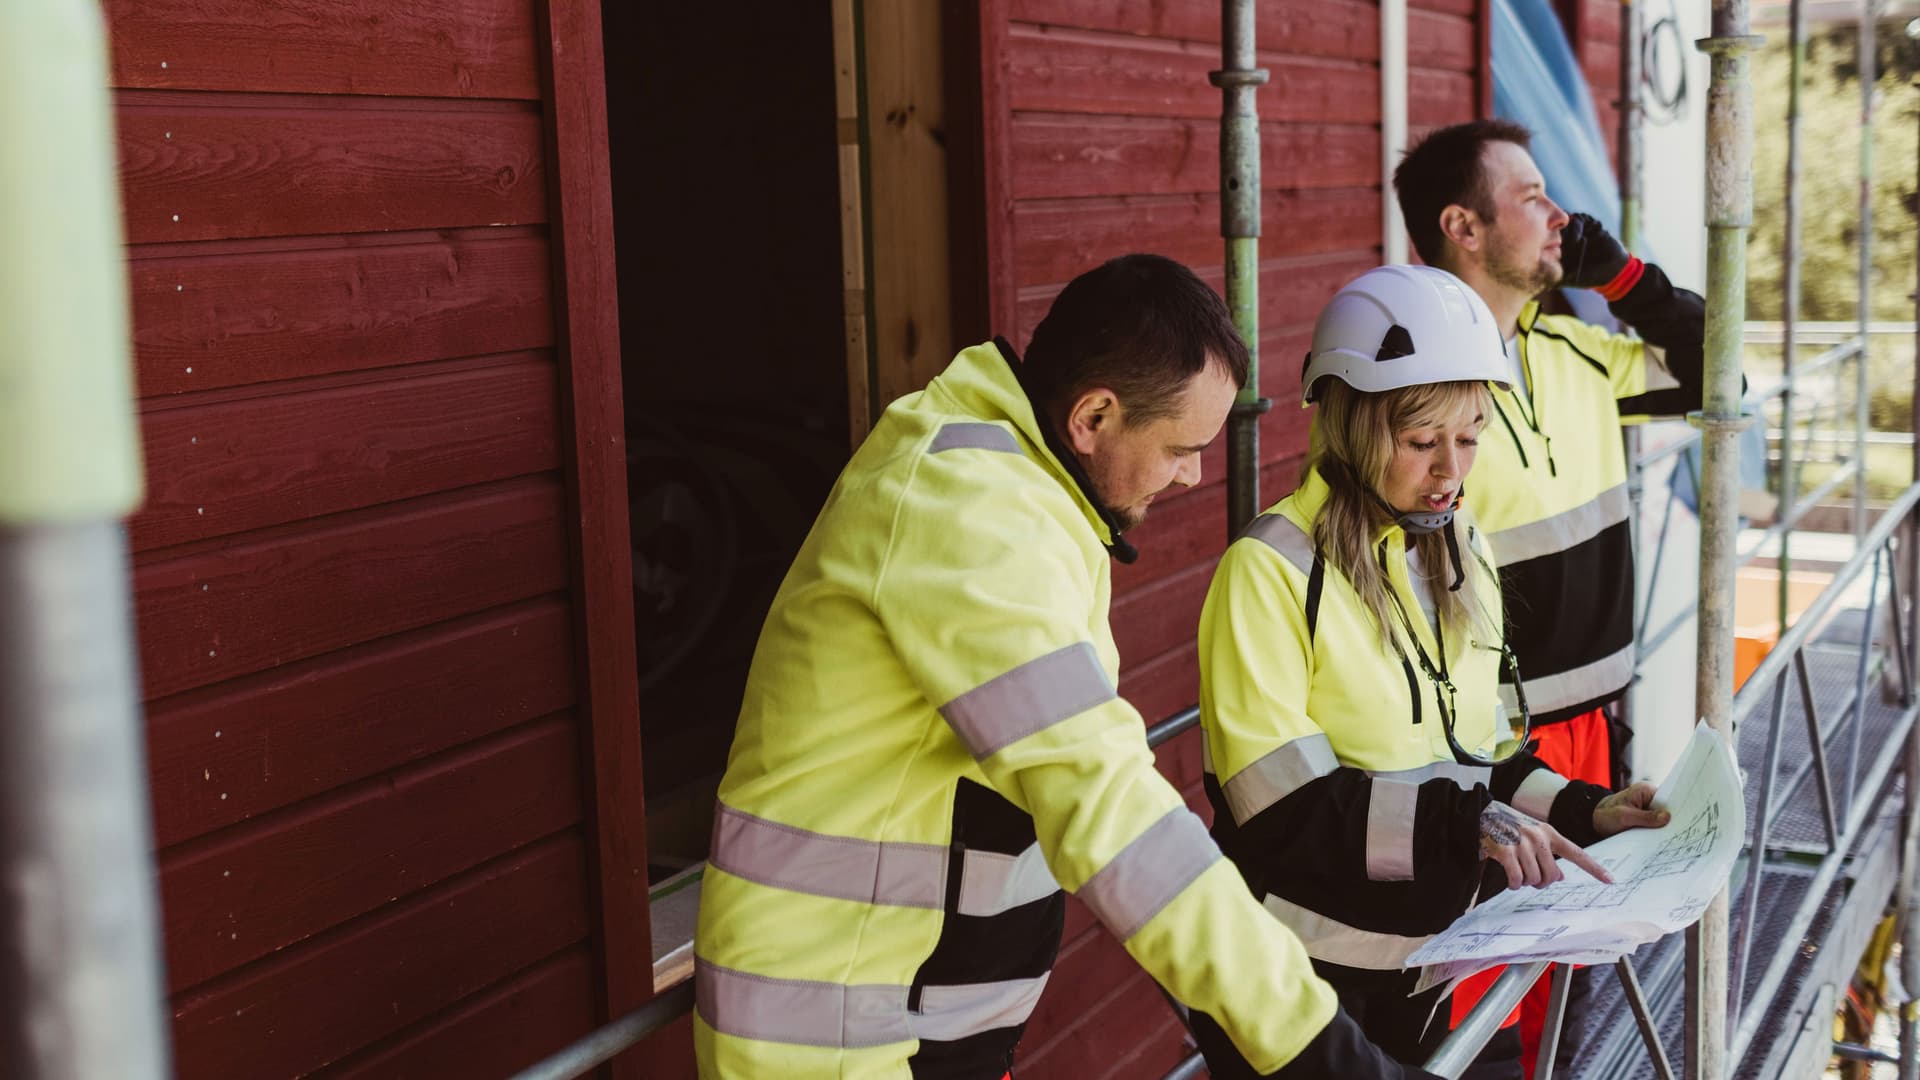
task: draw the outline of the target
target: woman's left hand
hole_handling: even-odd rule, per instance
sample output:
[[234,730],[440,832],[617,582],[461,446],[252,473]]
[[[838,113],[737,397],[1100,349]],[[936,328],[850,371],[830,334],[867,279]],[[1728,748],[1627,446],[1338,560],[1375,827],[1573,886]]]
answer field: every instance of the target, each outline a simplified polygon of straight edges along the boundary
[[1632,828],[1657,828],[1665,826],[1670,819],[1669,811],[1652,807],[1655,789],[1650,783],[1640,782],[1606,797],[1595,808],[1592,819],[1594,830],[1604,838]]

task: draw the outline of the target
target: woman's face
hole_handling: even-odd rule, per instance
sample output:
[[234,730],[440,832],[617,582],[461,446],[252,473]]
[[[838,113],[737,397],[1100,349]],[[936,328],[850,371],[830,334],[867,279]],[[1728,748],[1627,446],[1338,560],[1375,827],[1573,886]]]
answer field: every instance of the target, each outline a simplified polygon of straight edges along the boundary
[[1404,428],[1395,433],[1393,451],[1382,481],[1382,498],[1400,512],[1428,512],[1444,510],[1452,506],[1475,459],[1479,434],[1486,421],[1475,400],[1470,398],[1463,402],[1456,413],[1431,426]]

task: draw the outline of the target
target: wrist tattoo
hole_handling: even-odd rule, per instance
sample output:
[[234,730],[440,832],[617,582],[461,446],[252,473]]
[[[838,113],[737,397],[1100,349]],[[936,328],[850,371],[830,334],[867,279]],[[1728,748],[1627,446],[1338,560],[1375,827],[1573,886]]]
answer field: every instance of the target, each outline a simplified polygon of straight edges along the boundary
[[1479,817],[1482,837],[1500,845],[1512,845],[1519,842],[1522,828],[1530,822],[1525,816],[1502,803],[1490,802]]

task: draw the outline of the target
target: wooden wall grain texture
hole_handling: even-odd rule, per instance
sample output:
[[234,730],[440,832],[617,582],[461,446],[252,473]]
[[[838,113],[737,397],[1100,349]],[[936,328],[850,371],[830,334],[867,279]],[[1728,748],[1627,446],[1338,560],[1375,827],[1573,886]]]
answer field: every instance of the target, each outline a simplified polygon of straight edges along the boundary
[[[621,452],[581,448],[619,426],[617,333],[599,323],[612,256],[584,241],[606,186],[590,152],[597,70],[569,73],[553,42],[596,50],[576,18],[536,0],[286,0],[108,0],[149,501],[130,524],[174,1039],[181,1078],[502,1076],[586,1032],[622,990],[607,955],[646,976],[645,918],[628,880],[640,810],[619,756],[622,697],[591,601],[624,590],[624,485],[603,475]],[[600,820],[625,797],[634,820],[611,830]]]

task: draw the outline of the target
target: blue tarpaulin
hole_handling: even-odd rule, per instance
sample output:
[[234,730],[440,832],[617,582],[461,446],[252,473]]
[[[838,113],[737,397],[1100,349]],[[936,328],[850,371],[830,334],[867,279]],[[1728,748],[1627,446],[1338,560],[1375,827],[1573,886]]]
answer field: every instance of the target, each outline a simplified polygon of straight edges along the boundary
[[1620,224],[1620,203],[1609,152],[1585,78],[1555,11],[1547,0],[1493,0],[1492,49],[1495,115],[1523,124],[1533,132],[1533,154],[1544,175],[1550,197],[1566,209],[1591,214],[1618,236]]

